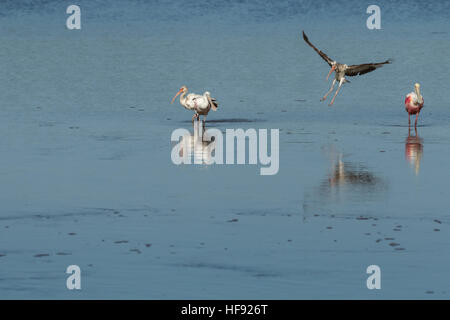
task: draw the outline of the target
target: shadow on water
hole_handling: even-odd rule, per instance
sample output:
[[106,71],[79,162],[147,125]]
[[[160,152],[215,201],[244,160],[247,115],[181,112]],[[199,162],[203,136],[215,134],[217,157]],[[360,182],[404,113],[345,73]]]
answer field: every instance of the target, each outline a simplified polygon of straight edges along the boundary
[[[227,119],[219,119],[207,120],[207,123],[251,123],[264,122],[267,120],[259,119],[254,119],[236,118],[231,118]],[[192,122],[189,120],[184,120],[186,121],[182,121],[183,123]]]
[[[404,124],[380,124],[380,126],[387,127],[393,127],[406,128],[410,127],[407,122]],[[430,127],[433,125],[429,124],[418,124],[417,127]]]
[[418,134],[417,128],[415,128],[415,134],[413,137],[411,134],[411,128],[408,129],[408,135],[405,142],[405,157],[414,171],[417,176],[419,173],[421,160],[423,155],[423,140]]

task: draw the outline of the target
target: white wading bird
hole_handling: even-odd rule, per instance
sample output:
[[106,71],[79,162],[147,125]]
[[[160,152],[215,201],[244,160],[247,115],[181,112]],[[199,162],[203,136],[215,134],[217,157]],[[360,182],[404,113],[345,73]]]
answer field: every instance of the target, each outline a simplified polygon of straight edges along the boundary
[[193,110],[195,112],[192,118],[193,123],[195,118],[199,120],[201,114],[203,116],[203,125],[205,125],[206,117],[210,110],[217,111],[218,105],[216,99],[210,97],[210,92],[207,91],[202,95],[191,93],[187,95],[188,89],[186,86],[182,86],[177,93],[173,98],[171,104],[175,101],[176,97],[181,94],[180,99],[180,104],[184,107],[189,110]]

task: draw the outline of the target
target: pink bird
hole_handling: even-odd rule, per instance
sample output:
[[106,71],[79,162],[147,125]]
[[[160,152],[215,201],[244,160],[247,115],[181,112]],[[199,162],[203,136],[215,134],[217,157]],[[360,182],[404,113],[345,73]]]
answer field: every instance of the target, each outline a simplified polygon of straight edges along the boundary
[[405,108],[407,113],[408,111],[408,116],[409,126],[411,122],[410,120],[410,116],[416,114],[415,127],[417,126],[418,117],[420,112],[423,107],[424,103],[424,100],[420,93],[420,84],[416,83],[414,87],[415,92],[412,92],[407,95],[405,101]]

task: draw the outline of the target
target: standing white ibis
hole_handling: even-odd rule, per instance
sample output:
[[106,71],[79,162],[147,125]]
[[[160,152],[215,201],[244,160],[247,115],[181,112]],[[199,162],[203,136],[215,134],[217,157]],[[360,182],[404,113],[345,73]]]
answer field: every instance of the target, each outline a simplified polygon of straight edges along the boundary
[[210,97],[210,92],[207,91],[202,95],[191,93],[187,95],[188,89],[186,86],[182,86],[177,93],[173,98],[171,104],[175,101],[176,97],[181,94],[180,99],[180,104],[184,107],[189,110],[193,110],[195,112],[192,118],[193,123],[195,119],[199,119],[201,114],[203,116],[203,125],[205,125],[206,117],[210,110],[217,111],[218,105],[216,99]]
[[416,83],[414,87],[415,91],[408,94],[405,99],[405,109],[408,114],[408,120],[409,126],[411,122],[410,120],[410,116],[415,114],[416,116],[415,123],[415,127],[417,127],[418,117],[420,112],[424,105],[424,100],[420,93],[420,84]]
[[343,83],[350,82],[344,76],[353,76],[362,75],[368,73],[377,69],[385,64],[392,63],[388,60],[378,63],[371,63],[356,65],[352,65],[342,64],[335,61],[331,59],[324,53],[315,47],[309,40],[305,33],[303,31],[303,38],[306,43],[310,46],[328,63],[331,68],[330,72],[328,73],[327,80],[333,71],[335,71],[335,78],[330,89],[320,101],[324,101],[327,97],[333,90],[336,82],[339,82],[339,85],[329,105],[329,106],[333,105],[335,99]]

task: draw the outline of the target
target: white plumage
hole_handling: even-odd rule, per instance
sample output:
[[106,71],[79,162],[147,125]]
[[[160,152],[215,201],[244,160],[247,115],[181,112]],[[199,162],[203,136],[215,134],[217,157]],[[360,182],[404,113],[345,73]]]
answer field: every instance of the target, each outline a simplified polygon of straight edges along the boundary
[[210,92],[206,91],[203,95],[193,93],[187,94],[188,90],[187,86],[182,86],[178,92],[173,98],[171,103],[173,103],[177,96],[181,94],[180,99],[180,104],[185,108],[189,110],[193,110],[195,112],[192,118],[192,122],[195,119],[199,119],[199,115],[204,115],[203,122],[204,124],[206,120],[206,117],[210,110],[217,111],[218,105],[216,99],[210,97]]

